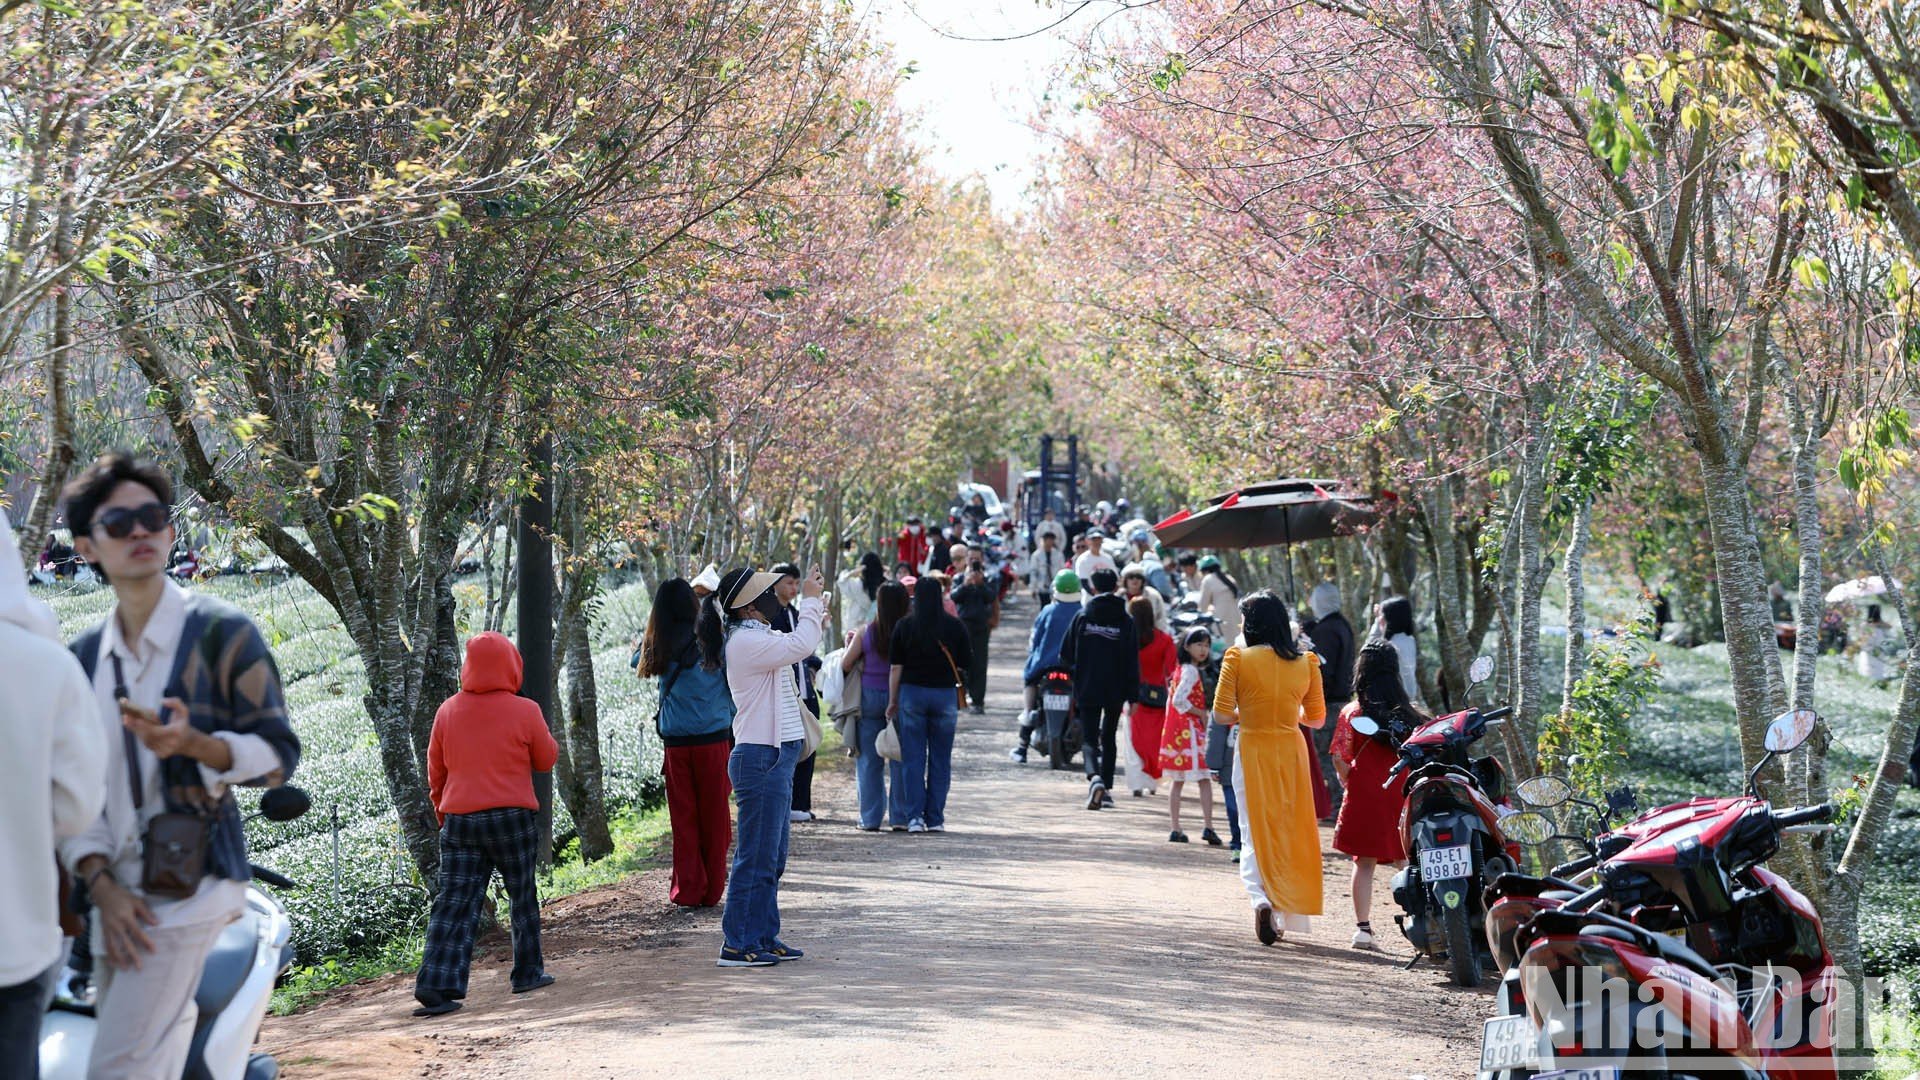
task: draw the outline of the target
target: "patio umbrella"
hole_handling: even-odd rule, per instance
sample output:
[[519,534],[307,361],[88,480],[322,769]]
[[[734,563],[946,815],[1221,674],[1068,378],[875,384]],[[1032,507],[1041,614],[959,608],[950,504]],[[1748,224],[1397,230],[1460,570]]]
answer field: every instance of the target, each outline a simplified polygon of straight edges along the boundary
[[1846,603],[1882,595],[1888,591],[1890,585],[1878,575],[1847,581],[1826,592],[1825,599],[1826,603]]
[[[1215,497],[1199,511],[1183,510],[1152,527],[1160,542],[1171,547],[1235,549],[1281,546],[1351,534],[1379,518],[1372,497],[1352,493],[1336,480],[1284,479],[1251,485]],[[1294,592],[1290,553],[1287,560],[1289,600]]]

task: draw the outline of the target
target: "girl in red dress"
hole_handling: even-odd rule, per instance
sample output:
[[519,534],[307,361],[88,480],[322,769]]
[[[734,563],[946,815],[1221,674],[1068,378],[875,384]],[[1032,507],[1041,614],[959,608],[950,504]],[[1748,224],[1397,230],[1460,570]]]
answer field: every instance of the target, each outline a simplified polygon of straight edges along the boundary
[[1187,781],[1198,782],[1203,816],[1202,840],[1214,847],[1223,843],[1212,827],[1213,811],[1211,775],[1204,757],[1210,717],[1209,692],[1201,669],[1211,658],[1211,636],[1205,628],[1195,627],[1187,632],[1180,643],[1179,667],[1173,681],[1158,759],[1163,778],[1171,782],[1169,805],[1171,824],[1170,842],[1187,843],[1189,838],[1181,831],[1182,788]]
[[[1399,864],[1407,858],[1398,823],[1405,790],[1405,777],[1386,787],[1390,772],[1398,760],[1396,749],[1405,736],[1430,719],[1412,705],[1399,675],[1399,653],[1391,644],[1377,640],[1368,642],[1359,652],[1354,679],[1355,699],[1338,715],[1331,756],[1346,793],[1340,808],[1332,847],[1354,858],[1351,889],[1357,927],[1351,942],[1354,948],[1376,949],[1370,923],[1373,874],[1378,863]],[[1380,726],[1379,736],[1358,735],[1351,727],[1354,716],[1369,716]]]

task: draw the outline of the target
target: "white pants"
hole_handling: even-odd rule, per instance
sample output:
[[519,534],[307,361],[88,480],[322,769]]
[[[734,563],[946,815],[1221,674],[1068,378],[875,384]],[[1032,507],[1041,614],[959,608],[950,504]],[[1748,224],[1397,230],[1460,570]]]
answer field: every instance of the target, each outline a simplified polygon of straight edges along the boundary
[[1135,747],[1131,733],[1132,715],[1130,709],[1125,722],[1116,739],[1124,751],[1126,766],[1125,770],[1130,790],[1137,792],[1157,793],[1156,781],[1146,771],[1145,765]]
[[[1268,908],[1272,905],[1265,892],[1258,865],[1250,822],[1248,794],[1243,782],[1242,755],[1236,752],[1233,759],[1232,771],[1241,825],[1242,846],[1239,867],[1241,880],[1253,908]],[[1310,916],[1276,910],[1276,928],[1282,932],[1307,933],[1311,931]]]
[[183,1074],[197,1018],[194,998],[207,957],[227,921],[200,920],[181,925],[161,925],[144,928],[155,950],[141,955],[139,969],[113,967],[97,943],[95,977],[99,998],[88,1076],[97,1080],[177,1080]]

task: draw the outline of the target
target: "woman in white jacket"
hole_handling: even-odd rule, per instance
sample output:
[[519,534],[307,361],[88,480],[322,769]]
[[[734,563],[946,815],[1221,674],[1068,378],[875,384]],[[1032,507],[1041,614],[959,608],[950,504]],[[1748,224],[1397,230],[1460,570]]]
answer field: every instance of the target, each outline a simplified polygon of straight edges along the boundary
[[779,602],[772,589],[781,575],[742,568],[730,571],[703,604],[697,635],[708,670],[724,669],[735,708],[734,747],[727,764],[737,806],[736,844],[722,920],[723,946],[717,964],[722,967],[761,967],[802,958],[802,952],[779,941],[778,882],[785,868],[794,770],[805,749],[802,692],[792,666],[814,652],[822,639],[826,607],[823,577],[817,566],[802,584],[793,633],[774,631],[769,622]]

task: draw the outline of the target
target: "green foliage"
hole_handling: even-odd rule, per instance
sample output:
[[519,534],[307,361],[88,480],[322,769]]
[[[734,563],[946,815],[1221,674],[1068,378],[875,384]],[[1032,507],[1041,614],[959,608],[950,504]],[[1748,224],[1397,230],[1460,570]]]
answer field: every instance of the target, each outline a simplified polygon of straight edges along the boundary
[[1631,625],[1621,638],[1596,645],[1589,653],[1586,669],[1559,713],[1545,720],[1540,742],[1542,760],[1572,756],[1569,774],[1577,789],[1596,794],[1617,781],[1625,769],[1631,725],[1661,685],[1660,663],[1646,645],[1656,631],[1650,613]]

